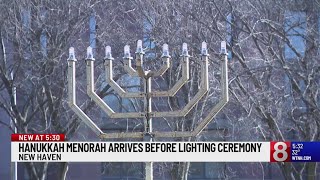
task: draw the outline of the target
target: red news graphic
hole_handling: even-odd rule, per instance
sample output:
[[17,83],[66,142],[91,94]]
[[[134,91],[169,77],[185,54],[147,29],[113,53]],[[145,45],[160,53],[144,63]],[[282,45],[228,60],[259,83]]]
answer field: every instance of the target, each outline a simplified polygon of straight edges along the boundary
[[291,142],[276,142],[272,141],[271,143],[270,141],[270,162],[290,162],[291,160]]
[[11,141],[64,141],[65,139],[65,138],[64,134],[12,134],[11,137]]

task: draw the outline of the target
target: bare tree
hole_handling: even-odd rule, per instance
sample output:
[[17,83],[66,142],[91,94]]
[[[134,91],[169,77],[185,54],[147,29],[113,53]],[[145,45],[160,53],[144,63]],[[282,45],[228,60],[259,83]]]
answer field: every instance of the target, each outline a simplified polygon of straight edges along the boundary
[[[70,45],[74,45],[80,42],[75,37],[81,37],[81,33],[86,27],[84,23],[87,21],[90,14],[90,7],[95,5],[69,0],[71,1],[1,1],[1,8],[2,11],[0,21],[2,25],[0,30],[1,48],[0,84],[1,88],[1,109],[9,115],[12,119],[16,119],[15,126],[19,133],[65,133],[67,138],[71,138],[79,125],[79,121],[70,114],[65,102],[66,68],[66,52]],[[49,169],[57,172],[57,178],[64,179],[67,168],[67,163],[36,163],[30,162],[25,164],[28,174],[31,179],[46,179]],[[17,87],[17,105],[14,104],[13,91],[13,86]],[[13,79],[9,78],[11,73],[13,74]]]
[[[219,85],[220,74],[218,49],[221,40],[227,40],[230,58],[229,65],[229,90],[232,95],[230,103],[211,125],[217,133],[213,133],[209,130],[195,139],[174,139],[186,141],[210,139],[215,135],[224,140],[241,141],[269,140],[287,141],[318,141],[320,137],[319,84],[319,1],[249,1],[226,0],[222,1],[196,1],[192,0],[176,1],[170,0],[158,1],[154,0],[148,1],[141,0],[125,1],[92,1],[88,3],[69,0],[50,2],[26,1],[22,3],[17,1],[5,1],[0,4],[2,12],[0,19],[2,24],[0,32],[1,44],[0,68],[1,108],[12,118],[18,119],[16,125],[19,133],[64,133],[70,139],[79,127],[80,122],[67,107],[64,99],[66,79],[65,68],[66,53],[69,46],[76,46],[79,51],[87,46],[88,27],[87,22],[94,11],[97,23],[96,28],[96,59],[103,59],[103,46],[112,45],[113,55],[118,60],[115,65],[117,70],[116,79],[122,80],[122,48],[126,43],[135,48],[135,41],[142,38],[149,54],[145,68],[155,69],[160,66],[160,50],[163,43],[169,43],[172,59],[172,66],[164,76],[153,81],[154,89],[168,89],[180,78],[180,47],[183,42],[188,42],[191,56],[190,80],[175,97],[157,99],[153,108],[160,111],[182,109],[198,91],[200,42],[206,41],[210,48],[210,91],[192,111],[184,118],[159,118],[157,130],[168,131],[188,131],[193,129],[208,112],[208,108],[217,102],[220,94]],[[318,163],[278,163],[278,169],[286,179],[316,179]],[[219,177],[228,178],[246,176],[262,178],[267,172],[267,164],[253,163],[249,169],[248,164],[222,164],[226,167]],[[190,173],[190,163],[160,163],[156,166],[159,177],[175,179],[187,179]],[[28,175],[34,179],[45,179],[50,166],[46,163],[27,163]],[[102,61],[97,61],[96,68],[98,79],[97,87],[99,96],[103,98],[112,93],[109,86],[100,81],[103,72],[101,67]],[[90,100],[84,98],[80,100],[82,109],[89,113],[99,112]],[[63,179],[67,169],[67,163],[52,165],[59,168],[59,176]],[[18,96],[17,107],[13,102],[12,86],[17,86]],[[137,99],[131,101],[135,109],[141,108]],[[84,87],[80,84],[78,88],[80,96],[84,96]],[[133,128],[141,127],[140,120],[135,120]],[[82,73],[77,73],[77,81],[84,80]],[[124,123],[124,131],[130,130],[128,123]],[[85,66],[80,63],[78,72],[83,70]],[[9,79],[12,71],[14,75],[13,81]],[[122,105],[122,109],[126,110],[126,105]]]
[[[196,54],[199,53],[198,45],[202,41],[207,41],[211,46],[211,68],[217,70],[218,58],[217,46],[219,41],[224,40],[229,41],[230,57],[230,90],[233,96],[228,108],[224,112],[223,117],[233,129],[232,133],[228,133],[226,138],[232,140],[242,140],[315,141],[319,140],[319,58],[317,57],[319,50],[319,1],[284,1],[278,2],[260,1],[256,2],[250,1],[169,1],[135,1],[135,9],[137,14],[141,13],[141,18],[152,26],[150,36],[158,48],[164,41],[176,47],[183,42],[188,42],[193,48],[191,53],[194,58],[190,74],[191,79],[178,96],[164,100],[171,109],[179,109],[184,106],[197,90],[198,71]],[[207,111],[206,104],[213,104],[219,95],[217,88],[219,73],[211,74],[213,88],[203,101],[204,103],[199,105],[185,118],[166,121],[171,130],[178,130],[183,131],[192,129]],[[298,165],[289,163],[279,163],[279,168],[286,179],[302,179],[306,177],[310,179],[316,178],[317,172],[317,163],[303,163]],[[164,82],[169,86],[175,82],[179,76],[179,56],[173,56],[173,67],[171,72],[164,76]],[[173,179],[180,178],[185,179],[187,176],[189,164],[179,164],[179,168],[174,171]],[[262,167],[261,175],[265,174],[266,169]],[[178,54],[179,50],[174,49],[174,54]]]
[[[237,107],[238,111],[228,108],[224,111],[231,124],[238,124],[237,130],[231,136],[233,140],[256,140],[257,134],[260,140],[274,140],[283,141],[287,140],[310,141],[319,141],[319,59],[316,55],[319,51],[319,1],[286,1],[270,3],[269,1],[259,1],[255,2],[249,1],[221,1],[201,2],[185,1],[175,6],[183,17],[187,18],[198,31],[193,31],[192,35],[196,39],[218,38],[206,40],[210,42],[225,39],[229,40],[232,58],[229,67],[231,71],[230,90],[233,96],[229,107]],[[287,179],[302,179],[306,177],[311,180],[316,178],[317,163],[304,163],[299,165],[288,163],[278,163],[283,175]],[[238,126],[244,124],[246,126]]]

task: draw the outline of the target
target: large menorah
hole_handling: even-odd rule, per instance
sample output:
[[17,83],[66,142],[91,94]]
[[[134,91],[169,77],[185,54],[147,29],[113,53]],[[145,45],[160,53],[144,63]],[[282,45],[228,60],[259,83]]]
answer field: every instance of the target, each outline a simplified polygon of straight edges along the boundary
[[[68,102],[70,107],[83,122],[88,126],[102,139],[127,138],[142,138],[146,141],[152,141],[154,137],[166,138],[185,137],[195,137],[207,126],[216,115],[225,105],[228,101],[228,91],[227,58],[226,41],[221,41],[221,87],[222,95],[219,101],[211,110],[205,118],[201,119],[200,123],[191,131],[183,132],[182,131],[168,132],[152,131],[152,118],[157,117],[185,117],[191,110],[207,92],[209,90],[208,71],[208,58],[209,56],[206,43],[202,42],[201,53],[201,81],[199,90],[193,98],[180,110],[165,112],[156,112],[152,111],[152,97],[172,97],[176,95],[179,90],[189,79],[189,56],[186,42],[183,43],[181,56],[182,74],[179,80],[170,89],[163,91],[152,91],[151,86],[152,77],[161,76],[167,71],[170,66],[170,58],[168,45],[164,44],[161,58],[164,64],[156,71],[145,70],[143,66],[143,61],[144,53],[141,40],[138,39],[136,53],[136,70],[132,67],[130,49],[127,44],[124,48],[124,69],[132,76],[140,77],[143,81],[143,92],[127,92],[116,82],[113,79],[112,63],[114,59],[112,56],[110,46],[106,46],[104,62],[105,70],[105,77],[107,82],[114,91],[122,98],[144,98],[144,107],[142,112],[116,112],[111,109],[109,105],[96,94],[94,87],[94,59],[91,46],[87,48],[86,66],[87,82],[87,95],[111,118],[144,118],[144,132],[132,132],[110,133],[104,132],[76,105],[75,66],[76,59],[73,47],[69,48],[68,69]],[[146,179],[153,179],[152,162],[147,162],[145,167]]]

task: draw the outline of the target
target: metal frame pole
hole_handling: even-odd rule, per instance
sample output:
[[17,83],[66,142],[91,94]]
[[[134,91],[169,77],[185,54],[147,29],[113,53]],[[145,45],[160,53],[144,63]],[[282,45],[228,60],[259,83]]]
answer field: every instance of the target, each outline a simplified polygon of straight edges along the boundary
[[[148,142],[152,142],[153,141],[152,130],[152,119],[151,114],[152,110],[151,93],[151,77],[145,77],[144,79],[143,77],[144,83],[144,90],[145,94],[144,101],[145,121],[146,128],[145,126],[146,133],[144,136],[144,141]],[[145,162],[145,179],[148,180],[153,180],[153,162]]]

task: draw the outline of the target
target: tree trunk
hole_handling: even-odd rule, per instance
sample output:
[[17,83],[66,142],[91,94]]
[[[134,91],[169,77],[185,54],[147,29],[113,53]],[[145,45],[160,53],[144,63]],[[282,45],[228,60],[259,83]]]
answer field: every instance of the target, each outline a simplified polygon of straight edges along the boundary
[[316,180],[317,178],[317,162],[311,162],[307,163],[307,180]]
[[65,180],[66,178],[66,177],[68,170],[68,163],[66,162],[62,163],[61,163],[60,178],[60,180]]

